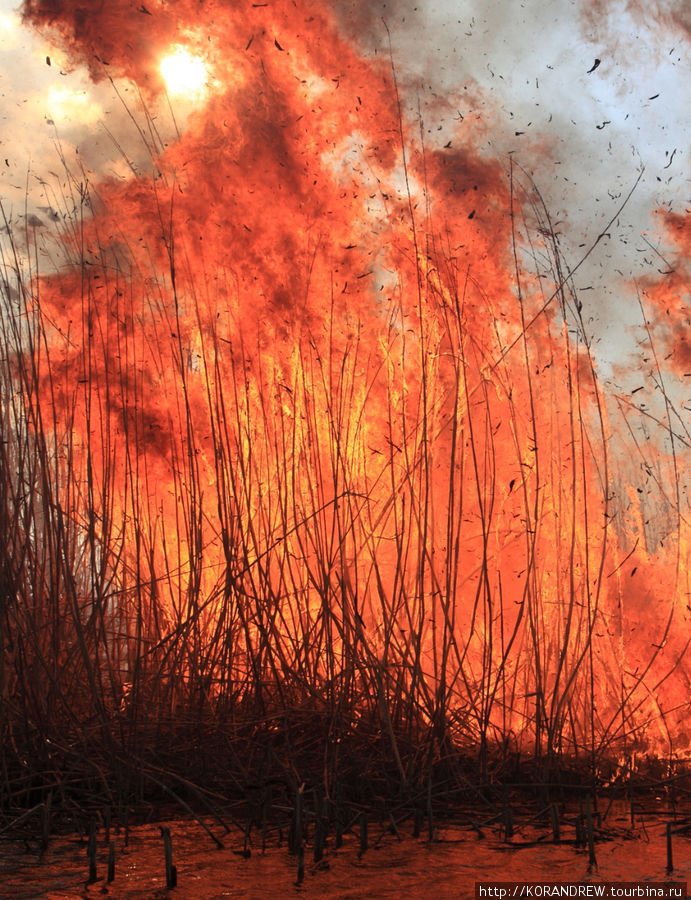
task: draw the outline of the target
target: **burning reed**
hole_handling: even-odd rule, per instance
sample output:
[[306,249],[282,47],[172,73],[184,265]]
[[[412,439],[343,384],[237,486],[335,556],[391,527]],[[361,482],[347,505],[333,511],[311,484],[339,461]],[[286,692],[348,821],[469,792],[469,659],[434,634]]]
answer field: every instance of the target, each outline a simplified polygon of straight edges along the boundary
[[[552,788],[574,771],[592,785],[638,753],[677,754],[687,701],[683,602],[688,529],[680,484],[680,455],[689,451],[668,390],[654,418],[660,431],[644,448],[632,408],[623,410],[629,445],[612,423],[623,405],[602,386],[573,280],[540,194],[523,174],[464,150],[424,147],[408,122],[391,69],[372,64],[338,41],[326,12],[306,25],[302,63],[324,78],[334,57],[350,68],[351,88],[318,91],[293,77],[297,59],[246,55],[241,67],[245,93],[221,92],[177,143],[166,150],[151,146],[157,177],[93,186],[67,172],[61,269],[42,274],[38,245],[6,220],[1,317],[0,579],[3,652],[0,656],[3,813],[13,821],[48,801],[65,816],[87,821],[95,808],[175,803],[223,817],[232,803],[261,811],[268,790],[273,808],[303,803],[303,785],[358,808],[404,800],[429,818],[436,795],[479,798],[482,785],[526,777]],[[656,472],[666,541],[657,548],[618,457],[633,447],[634,464]],[[342,143],[357,99],[368,167]],[[321,56],[310,43],[311,29],[334,46]]]

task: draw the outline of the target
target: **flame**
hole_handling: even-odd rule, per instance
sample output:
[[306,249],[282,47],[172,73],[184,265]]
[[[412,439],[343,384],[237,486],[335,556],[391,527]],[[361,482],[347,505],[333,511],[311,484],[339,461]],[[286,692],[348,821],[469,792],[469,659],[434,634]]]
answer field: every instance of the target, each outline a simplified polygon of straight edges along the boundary
[[184,95],[188,97],[198,96],[203,90],[206,84],[208,75],[205,63],[200,57],[194,56],[185,48],[178,45],[173,52],[163,58],[159,67],[169,93],[173,95]]
[[[146,665],[163,696],[197,690],[196,700],[252,695],[258,704],[328,696],[333,708],[374,700],[393,723],[417,716],[468,747],[504,741],[555,754],[632,745],[660,748],[688,710],[684,581],[689,542],[684,499],[669,489],[687,446],[662,422],[663,439],[642,445],[640,423],[601,385],[576,296],[569,291],[547,215],[532,184],[484,153],[483,123],[459,122],[448,144],[436,146],[403,107],[390,62],[367,57],[342,35],[326,3],[255,4],[240,15],[211,3],[148,4],[138,12],[152,19],[153,40],[144,41],[126,3],[107,4],[93,18],[65,0],[58,14],[37,1],[28,5],[37,21],[60,22],[64,42],[92,65],[93,53],[142,85],[157,58],[169,92],[191,97],[207,84],[206,62],[175,42],[192,20],[208,38],[210,64],[222,87],[175,144],[157,154],[156,177],[104,182],[94,194],[77,198],[89,212],[66,237],[77,263],[39,282],[47,360],[38,369],[35,397],[51,411],[30,420],[54,423],[55,487],[71,510],[69,539],[76,559],[92,561],[67,585],[84,605],[101,597],[123,646],[108,663],[111,680],[144,680]],[[650,473],[665,520],[664,542],[648,522],[620,456]],[[620,439],[615,418],[625,418],[634,451]],[[112,17],[120,15],[127,31],[117,39]],[[168,650],[183,635],[186,649]]]

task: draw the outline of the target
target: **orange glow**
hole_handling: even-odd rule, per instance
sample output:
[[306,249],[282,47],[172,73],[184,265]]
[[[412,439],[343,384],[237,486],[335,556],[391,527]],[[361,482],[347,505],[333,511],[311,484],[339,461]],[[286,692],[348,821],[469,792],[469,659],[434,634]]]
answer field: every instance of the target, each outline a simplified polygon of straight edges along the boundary
[[[107,23],[63,14],[63,33],[76,55],[97,51],[139,83],[175,39],[187,14],[208,38],[215,74],[224,88],[156,162],[160,177],[104,182],[74,234],[75,267],[38,281],[47,345],[32,398],[44,410],[73,544],[87,561],[74,580],[80,603],[99,595],[109,611],[111,682],[137,683],[163,704],[254,701],[262,711],[318,702],[383,716],[400,735],[413,719],[433,728],[435,754],[446,738],[465,748],[509,747],[538,754],[683,753],[689,742],[681,724],[688,711],[688,506],[676,489],[687,440],[666,423],[643,448],[639,417],[603,387],[534,186],[504,161],[486,158],[481,124],[459,123],[451,147],[422,146],[419,123],[401,111],[389,62],[367,57],[340,35],[327,5],[275,2],[241,10],[183,0],[155,7],[146,43],[130,25],[118,43]],[[160,63],[169,93],[202,91],[207,77],[204,61],[181,48]],[[646,521],[645,502],[664,511],[664,530]],[[657,278],[649,285],[659,313],[662,288]],[[246,77],[241,95],[231,88],[239,73]]]
[[173,95],[185,95],[189,97],[198,96],[203,90],[207,80],[207,73],[205,65],[202,59],[191,55],[184,47],[178,46],[171,54],[163,58],[160,64],[160,70],[166,84],[168,92]]

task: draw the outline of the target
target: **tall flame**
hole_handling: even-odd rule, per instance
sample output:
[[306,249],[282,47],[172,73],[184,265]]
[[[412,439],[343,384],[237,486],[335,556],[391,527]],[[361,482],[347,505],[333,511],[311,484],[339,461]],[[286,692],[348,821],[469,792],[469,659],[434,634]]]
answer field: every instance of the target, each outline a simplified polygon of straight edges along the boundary
[[[74,265],[37,281],[40,363],[27,390],[35,414],[28,424],[56,471],[51,502],[71,564],[54,576],[82,630],[98,646],[113,694],[132,684],[132,700],[157,696],[159,704],[256,701],[267,711],[301,702],[379,711],[393,735],[427,722],[437,743],[449,736],[461,747],[515,746],[537,752],[614,755],[628,748],[677,752],[689,743],[681,725],[688,710],[688,503],[682,473],[689,437],[671,393],[645,417],[601,385],[580,310],[542,199],[518,168],[480,153],[482,124],[460,123],[448,146],[438,146],[406,111],[389,58],[368,57],[341,34],[327,4],[279,2],[242,7],[220,2],[112,2],[86,14],[80,4],[29,0],[25,15],[50,27],[97,79],[113,72],[134,80],[156,104],[156,65],[169,46],[185,46],[188,60],[205,59],[220,85],[195,112],[179,140],[154,156],[155,176],[74,186],[75,230],[65,237]],[[666,352],[663,308],[680,285],[657,277],[649,283],[650,346]],[[675,342],[652,376],[688,367],[683,343]],[[681,327],[688,311],[676,305],[672,318]]]

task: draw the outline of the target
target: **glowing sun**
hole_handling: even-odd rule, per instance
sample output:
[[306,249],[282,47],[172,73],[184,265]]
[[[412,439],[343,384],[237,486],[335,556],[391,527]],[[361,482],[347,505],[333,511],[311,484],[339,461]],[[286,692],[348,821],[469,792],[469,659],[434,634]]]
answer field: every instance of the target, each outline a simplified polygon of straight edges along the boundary
[[173,53],[165,57],[160,64],[160,70],[166,84],[167,89],[170,94],[180,94],[193,95],[198,93],[204,88],[207,78],[207,71],[202,59],[191,55],[185,48],[178,46]]

